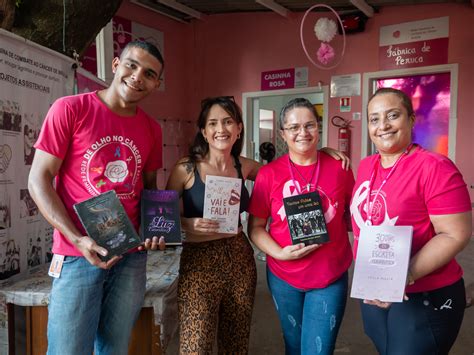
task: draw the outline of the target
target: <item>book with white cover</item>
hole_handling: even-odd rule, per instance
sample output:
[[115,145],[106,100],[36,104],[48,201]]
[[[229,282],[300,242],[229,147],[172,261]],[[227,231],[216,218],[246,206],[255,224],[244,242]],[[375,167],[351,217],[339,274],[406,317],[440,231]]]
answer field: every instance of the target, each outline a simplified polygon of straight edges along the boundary
[[240,200],[242,184],[242,180],[238,178],[233,178],[209,175],[207,175],[206,178],[205,189],[204,210],[203,217],[208,219],[217,220],[219,223],[219,233],[237,233],[238,229],[239,216],[240,212]]
[[351,292],[351,297],[355,298],[371,300],[379,300],[385,302],[402,302],[405,291],[410,256],[413,226],[365,226],[361,229],[360,233]]

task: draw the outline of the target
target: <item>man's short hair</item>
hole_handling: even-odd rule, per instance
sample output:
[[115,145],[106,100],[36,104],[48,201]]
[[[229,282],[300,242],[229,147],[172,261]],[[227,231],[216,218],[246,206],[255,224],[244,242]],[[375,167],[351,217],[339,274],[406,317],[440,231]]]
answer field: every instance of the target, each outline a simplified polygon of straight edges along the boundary
[[140,48],[146,51],[153,56],[159,61],[162,66],[162,71],[164,68],[164,60],[162,55],[160,51],[156,46],[149,42],[139,40],[135,40],[128,43],[127,44],[124,48],[121,53],[121,56],[129,49],[133,47]]

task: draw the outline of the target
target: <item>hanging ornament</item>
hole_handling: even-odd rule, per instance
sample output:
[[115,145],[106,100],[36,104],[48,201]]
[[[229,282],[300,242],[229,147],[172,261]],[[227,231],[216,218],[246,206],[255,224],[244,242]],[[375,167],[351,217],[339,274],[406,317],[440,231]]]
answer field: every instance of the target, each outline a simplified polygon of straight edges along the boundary
[[337,25],[335,21],[331,19],[327,18],[319,18],[314,27],[314,31],[317,38],[321,41],[326,42],[330,42],[334,38],[337,33]]
[[[300,41],[305,54],[309,61],[316,67],[323,70],[329,70],[338,66],[344,57],[346,44],[346,37],[344,28],[340,17],[336,11],[328,5],[322,4],[317,4],[310,7],[305,13],[300,24]],[[305,26],[305,22],[314,23],[314,22],[307,21],[308,17],[315,9],[321,10],[322,9],[331,12],[334,16],[334,20],[327,17],[320,17],[312,27],[305,27],[310,31],[304,31]],[[310,46],[319,40],[319,47],[316,51],[317,44],[312,48],[307,48],[306,42]],[[311,35],[305,40],[304,32],[313,32],[315,36]],[[332,41],[332,46],[327,43]],[[338,27],[341,31],[338,35]]]
[[333,60],[335,56],[335,52],[333,48],[329,44],[322,42],[321,42],[320,46],[317,52],[317,58],[322,64],[326,65],[333,61]]

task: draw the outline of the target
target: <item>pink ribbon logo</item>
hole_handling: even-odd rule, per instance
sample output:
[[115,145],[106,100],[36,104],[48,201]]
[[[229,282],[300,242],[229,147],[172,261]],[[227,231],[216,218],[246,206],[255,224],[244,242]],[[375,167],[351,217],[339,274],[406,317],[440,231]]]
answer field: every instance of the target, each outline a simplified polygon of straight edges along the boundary
[[[295,185],[292,180],[288,180],[284,185],[282,194],[284,198],[298,195],[298,190],[301,191],[301,187],[298,181],[295,181]],[[331,201],[323,191],[320,188],[316,189],[320,192],[321,197],[325,197],[328,201],[328,208],[324,213],[324,217],[327,224],[328,224],[333,220],[335,216],[337,211],[336,206],[331,203]],[[280,217],[282,221],[286,218],[285,210],[283,204],[277,213]]]

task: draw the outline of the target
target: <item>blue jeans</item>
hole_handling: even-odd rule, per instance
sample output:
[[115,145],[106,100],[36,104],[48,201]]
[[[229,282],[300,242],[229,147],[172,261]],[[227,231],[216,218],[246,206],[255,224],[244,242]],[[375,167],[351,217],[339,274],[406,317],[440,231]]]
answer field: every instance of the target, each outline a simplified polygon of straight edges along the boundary
[[447,355],[455,341],[462,323],[465,306],[465,291],[463,279],[459,279],[456,283],[433,291],[408,294],[409,300],[401,303],[393,303],[387,310],[360,302],[365,333],[371,338],[380,355],[425,355],[440,354]]
[[146,281],[146,252],[137,252],[124,255],[122,259],[109,270],[104,270],[91,265],[84,257],[66,257],[63,266],[60,278],[54,279],[48,311],[48,355],[76,355],[85,354],[90,355],[94,349],[95,355],[114,354],[128,354],[128,344],[131,331],[141,309],[144,297]]
[[344,313],[346,304],[348,284],[348,276],[346,272],[336,281],[325,288],[304,290],[293,287],[273,274],[267,267],[267,281],[279,316],[285,343],[285,351],[286,355],[307,354],[332,354],[339,329]]

